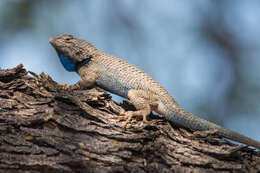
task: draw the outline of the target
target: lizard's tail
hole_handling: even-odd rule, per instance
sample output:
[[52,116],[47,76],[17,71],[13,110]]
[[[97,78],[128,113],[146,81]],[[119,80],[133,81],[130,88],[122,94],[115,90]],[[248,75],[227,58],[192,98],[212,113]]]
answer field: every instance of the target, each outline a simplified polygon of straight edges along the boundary
[[170,111],[170,113],[165,117],[171,121],[171,122],[176,123],[182,126],[189,128],[193,130],[197,130],[201,131],[206,130],[217,130],[216,133],[223,137],[248,145],[252,146],[256,148],[260,149],[260,142],[259,142],[248,137],[228,129],[222,127],[206,120],[200,118],[186,111],[182,108],[181,108],[174,112]]

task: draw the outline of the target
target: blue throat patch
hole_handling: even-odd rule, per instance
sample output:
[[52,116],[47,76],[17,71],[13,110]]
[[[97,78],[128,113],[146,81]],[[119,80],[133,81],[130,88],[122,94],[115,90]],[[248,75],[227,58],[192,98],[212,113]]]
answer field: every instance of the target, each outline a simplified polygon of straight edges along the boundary
[[71,72],[76,70],[76,65],[72,63],[72,61],[67,57],[62,54],[58,54],[60,60],[63,66],[67,71]]

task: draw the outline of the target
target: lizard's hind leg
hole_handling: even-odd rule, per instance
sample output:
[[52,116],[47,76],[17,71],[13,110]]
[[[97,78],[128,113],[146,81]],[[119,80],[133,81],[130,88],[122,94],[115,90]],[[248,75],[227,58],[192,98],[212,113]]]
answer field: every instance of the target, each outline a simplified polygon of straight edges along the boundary
[[135,106],[136,110],[137,111],[128,111],[120,114],[121,116],[124,115],[127,119],[123,126],[124,127],[126,127],[129,122],[130,122],[132,118],[138,116],[142,116],[143,118],[143,123],[147,123],[147,117],[152,111],[155,106],[156,108],[158,104],[158,100],[155,94],[151,92],[142,90],[130,90],[128,93],[128,97],[131,103]]

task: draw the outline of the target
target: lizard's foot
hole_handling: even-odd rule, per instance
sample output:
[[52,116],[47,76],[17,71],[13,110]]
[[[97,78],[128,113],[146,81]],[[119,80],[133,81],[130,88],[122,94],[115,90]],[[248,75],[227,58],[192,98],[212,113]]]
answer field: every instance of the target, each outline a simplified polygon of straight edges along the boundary
[[70,91],[78,89],[79,88],[75,85],[62,84],[58,84],[57,83],[56,88],[60,90]]
[[144,118],[143,119],[140,126],[144,125],[142,124],[146,124],[148,123],[147,119],[147,115],[145,114],[139,114],[142,112],[138,111],[129,111],[125,112],[119,114],[121,115],[118,116],[120,120],[126,120],[123,124],[123,128],[126,128],[129,123],[133,118],[134,117],[140,116]]
[[126,118],[126,112],[125,111],[121,111],[119,114],[119,115],[113,117],[113,119],[118,120],[115,122],[119,122],[123,120],[126,120],[127,116]]
[[80,80],[75,84],[71,85],[65,84],[57,84],[56,87],[58,89],[69,91],[83,89],[87,89],[89,87],[93,86],[93,82],[92,80],[94,80],[93,78],[91,81],[81,79],[82,80]]
[[120,115],[124,117],[125,120],[126,118],[126,120],[123,124],[123,128],[126,128],[127,124],[130,122],[134,115],[133,116],[133,111],[128,111]]
[[194,135],[197,137],[203,137],[204,138],[210,136],[218,135],[217,131],[218,133],[218,129],[211,129],[211,130],[197,131],[194,132]]

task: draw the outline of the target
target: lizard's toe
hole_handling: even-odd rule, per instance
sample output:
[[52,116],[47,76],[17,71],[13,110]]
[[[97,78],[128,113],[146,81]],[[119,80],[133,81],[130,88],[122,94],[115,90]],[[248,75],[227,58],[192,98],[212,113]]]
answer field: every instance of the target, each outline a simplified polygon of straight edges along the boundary
[[125,112],[120,112],[119,115],[115,116],[113,116],[113,119],[115,119],[119,121],[124,120],[128,117],[126,117],[126,112],[124,111]]
[[126,128],[128,123],[131,121],[134,115],[132,111],[129,111],[125,112],[123,117],[125,117],[123,118],[127,120],[123,123],[123,128]]

